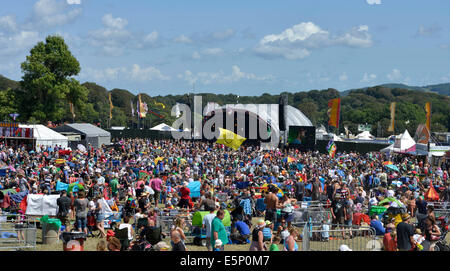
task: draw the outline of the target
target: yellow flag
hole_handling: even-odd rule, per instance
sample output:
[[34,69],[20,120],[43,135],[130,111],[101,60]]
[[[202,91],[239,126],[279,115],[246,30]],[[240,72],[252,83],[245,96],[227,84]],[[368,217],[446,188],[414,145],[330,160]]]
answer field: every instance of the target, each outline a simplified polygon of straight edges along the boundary
[[396,104],[394,101],[393,104],[392,102],[390,106],[391,114],[391,123],[388,129],[389,132],[394,132],[395,118],[395,110]]
[[243,137],[228,130],[222,128],[218,128],[220,129],[220,134],[216,142],[216,143],[221,144],[223,144],[235,150],[238,150],[242,144],[247,138]]
[[426,126],[428,130],[428,132],[431,132],[431,103],[429,102],[427,102],[425,106],[427,120],[426,118]]
[[165,105],[162,103],[161,103],[154,101],[155,105],[159,105],[160,106],[164,109],[165,109]]
[[111,94],[112,93],[109,93],[109,97],[110,107],[110,119],[112,119],[112,110],[114,107],[112,103]]

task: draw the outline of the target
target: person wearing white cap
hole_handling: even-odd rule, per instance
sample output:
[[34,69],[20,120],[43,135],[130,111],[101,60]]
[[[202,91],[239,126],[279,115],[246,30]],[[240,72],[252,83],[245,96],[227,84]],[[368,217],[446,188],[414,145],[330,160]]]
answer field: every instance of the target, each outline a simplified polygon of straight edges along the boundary
[[340,246],[339,251],[351,251],[353,250],[346,245],[344,244]]

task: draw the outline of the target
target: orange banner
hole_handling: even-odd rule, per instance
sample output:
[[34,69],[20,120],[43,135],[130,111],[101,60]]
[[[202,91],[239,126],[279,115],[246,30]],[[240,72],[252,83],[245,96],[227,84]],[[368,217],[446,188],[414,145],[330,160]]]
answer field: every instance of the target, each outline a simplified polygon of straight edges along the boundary
[[328,124],[337,128],[338,128],[339,124],[340,110],[340,104],[341,100],[340,98],[337,98],[330,100],[328,104],[329,109],[328,110],[329,122]]
[[427,102],[425,106],[427,120],[426,121],[426,127],[431,134],[431,103],[429,102]]

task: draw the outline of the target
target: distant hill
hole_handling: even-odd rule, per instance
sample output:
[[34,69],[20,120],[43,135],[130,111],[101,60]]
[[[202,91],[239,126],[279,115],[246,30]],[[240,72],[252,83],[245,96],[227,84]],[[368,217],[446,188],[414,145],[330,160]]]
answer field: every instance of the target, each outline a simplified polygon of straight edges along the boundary
[[[432,92],[443,95],[450,96],[450,83],[431,85],[419,87],[420,86],[411,86],[403,84],[395,83],[390,83],[386,84],[383,84],[379,86],[382,87],[393,89],[397,88],[399,89],[403,89],[419,91],[426,92]],[[358,89],[350,89],[352,90],[348,90],[341,92],[343,96],[349,95],[348,94],[352,91]],[[360,90],[365,90],[369,88],[367,87],[363,88],[360,88]]]
[[[358,133],[357,128],[359,124],[372,124],[372,134],[381,137],[389,135],[386,131],[390,123],[390,113],[389,106],[392,101],[397,103],[396,111],[395,134],[402,133],[406,128],[413,136],[419,124],[423,124],[426,120],[424,106],[427,101],[432,104],[432,116],[431,125],[434,132],[450,131],[450,84],[443,84],[417,87],[400,84],[387,84],[379,86],[369,87],[341,92],[332,88],[327,89],[291,92],[272,94],[267,93],[257,96],[238,96],[234,94],[214,94],[212,90],[207,93],[196,93],[202,97],[203,107],[210,101],[221,105],[238,103],[247,104],[277,104],[281,95],[286,94],[288,98],[288,104],[301,110],[311,121],[316,126],[323,125],[327,126],[329,118],[327,114],[329,100],[338,97],[342,97],[339,133],[343,133],[345,125],[354,134]],[[99,123],[103,125],[137,127],[136,107],[138,96],[125,89],[115,89],[109,90],[93,82],[86,82],[82,84],[89,91],[84,109],[75,112],[76,116],[75,121],[80,122]],[[176,120],[171,114],[172,107],[177,103],[188,103],[188,94],[157,96],[151,96],[141,93],[141,101],[147,104],[150,111],[145,120],[141,120],[141,124],[148,128],[164,122],[168,124],[172,123]],[[6,119],[11,112],[21,113],[14,95],[20,87],[20,83],[0,75],[0,119]],[[71,122],[73,118],[67,105],[66,112],[66,117],[60,120],[50,120],[54,122]],[[108,97],[109,93],[114,107],[110,118],[110,106]],[[24,122],[28,121],[19,117],[19,121]]]

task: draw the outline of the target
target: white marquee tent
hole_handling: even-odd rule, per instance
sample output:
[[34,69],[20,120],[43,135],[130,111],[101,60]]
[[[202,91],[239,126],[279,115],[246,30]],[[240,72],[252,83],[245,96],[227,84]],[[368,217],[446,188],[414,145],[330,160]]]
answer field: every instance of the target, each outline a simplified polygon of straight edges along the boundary
[[402,134],[396,137],[395,142],[395,143],[381,150],[381,152],[393,152],[402,153],[415,152],[416,150],[416,143],[407,130],[404,130],[406,131]]
[[370,140],[372,140],[376,138],[372,135],[371,135],[369,131],[365,131],[361,133],[357,135],[356,135],[355,139]]
[[170,132],[174,131],[178,131],[178,130],[164,123],[160,124],[150,129],[150,130],[163,131]]
[[40,151],[42,146],[46,148],[51,147],[59,146],[64,149],[68,148],[68,138],[62,135],[43,125],[35,124],[37,125],[24,125],[20,124],[19,127],[22,128],[33,128],[33,136],[36,142],[35,147],[35,151]]

